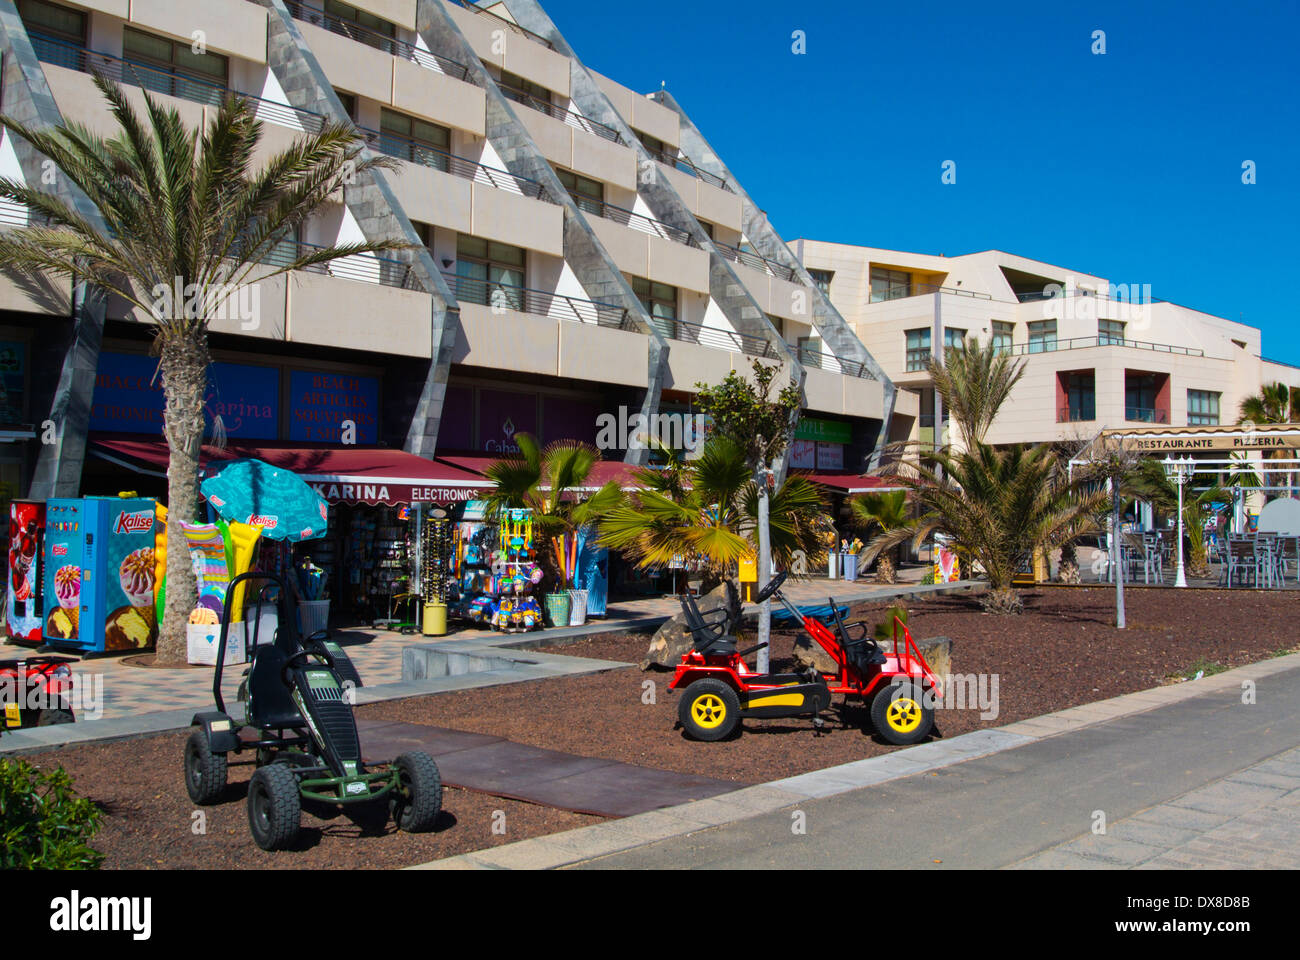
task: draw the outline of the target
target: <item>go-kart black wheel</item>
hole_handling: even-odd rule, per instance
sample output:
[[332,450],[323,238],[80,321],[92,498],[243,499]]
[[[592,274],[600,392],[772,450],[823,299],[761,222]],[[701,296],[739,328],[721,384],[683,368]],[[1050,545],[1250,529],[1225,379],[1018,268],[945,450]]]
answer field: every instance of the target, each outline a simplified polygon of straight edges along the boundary
[[401,755],[393,762],[398,774],[398,783],[391,796],[390,809],[396,826],[404,832],[413,833],[427,832],[433,829],[441,810],[442,786],[439,770],[433,758],[425,752],[413,751]]
[[69,709],[45,709],[40,712],[37,723],[38,726],[47,726],[51,725],[76,722],[73,712]]
[[300,829],[301,801],[297,779],[289,767],[281,762],[257,768],[249,782],[247,807],[250,830],[257,845],[263,850],[270,851],[285,849],[291,846],[297,838]]
[[740,708],[739,699],[734,689],[723,681],[711,678],[704,678],[693,682],[685,690],[679,703],[679,719],[687,734],[694,739],[707,742],[719,741],[730,735],[740,723]]
[[228,768],[226,754],[213,754],[207,732],[201,728],[193,731],[187,741],[184,756],[185,779],[187,791],[194,802],[201,805],[209,805],[217,802],[226,789]]
[[872,700],[870,713],[872,722],[877,732],[889,742],[898,745],[908,745],[918,743],[930,734],[934,724],[934,707],[927,704],[920,685],[913,681],[905,680],[882,687]]

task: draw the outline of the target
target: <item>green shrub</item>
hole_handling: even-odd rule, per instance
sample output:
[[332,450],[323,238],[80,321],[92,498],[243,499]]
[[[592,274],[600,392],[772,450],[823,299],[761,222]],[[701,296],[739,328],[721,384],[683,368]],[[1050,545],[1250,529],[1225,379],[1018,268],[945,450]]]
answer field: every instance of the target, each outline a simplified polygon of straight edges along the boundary
[[44,772],[23,760],[0,759],[0,869],[98,869],[105,855],[91,848],[88,842],[100,826],[101,812],[93,802],[76,794],[71,776],[62,767]]
[[885,611],[884,620],[875,625],[873,636],[877,643],[892,642],[894,635],[894,621],[896,616],[906,627],[908,620],[909,611],[901,605],[893,605]]
[[932,585],[936,583],[935,574],[932,566],[924,574],[921,581],[921,585]]

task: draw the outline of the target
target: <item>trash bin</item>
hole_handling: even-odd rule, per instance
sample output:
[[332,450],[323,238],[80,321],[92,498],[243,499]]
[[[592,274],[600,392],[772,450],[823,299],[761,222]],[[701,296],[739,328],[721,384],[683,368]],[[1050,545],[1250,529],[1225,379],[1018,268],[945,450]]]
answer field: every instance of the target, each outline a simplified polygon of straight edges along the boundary
[[833,550],[828,553],[828,578],[832,579],[836,579],[839,574],[838,560],[839,555]]
[[545,595],[545,602],[546,612],[552,626],[567,627],[570,621],[572,600],[568,593],[553,593]]
[[330,601],[326,600],[300,601],[298,605],[301,638],[305,639],[317,632],[327,630]]
[[587,613],[587,589],[573,589],[568,592],[571,598],[571,610],[569,624],[573,626],[585,625]]
[[432,601],[424,603],[423,612],[422,634],[428,636],[444,636],[447,632],[447,604]]
[[843,571],[843,580],[851,582],[857,580],[858,566],[858,555],[853,553],[844,553],[841,559]]

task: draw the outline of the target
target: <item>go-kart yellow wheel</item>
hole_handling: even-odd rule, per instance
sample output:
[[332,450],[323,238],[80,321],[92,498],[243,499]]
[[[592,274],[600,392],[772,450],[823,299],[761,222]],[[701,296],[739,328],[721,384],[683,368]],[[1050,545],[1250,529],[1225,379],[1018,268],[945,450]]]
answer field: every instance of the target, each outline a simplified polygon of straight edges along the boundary
[[876,731],[890,743],[901,745],[914,744],[928,736],[934,725],[934,714],[933,705],[928,703],[919,684],[912,681],[902,681],[884,686],[874,697],[871,707],[871,718]]
[[724,739],[736,729],[740,721],[740,704],[735,690],[725,682],[710,678],[704,678],[691,683],[684,692],[679,703],[679,720],[689,736],[694,739],[709,742]]

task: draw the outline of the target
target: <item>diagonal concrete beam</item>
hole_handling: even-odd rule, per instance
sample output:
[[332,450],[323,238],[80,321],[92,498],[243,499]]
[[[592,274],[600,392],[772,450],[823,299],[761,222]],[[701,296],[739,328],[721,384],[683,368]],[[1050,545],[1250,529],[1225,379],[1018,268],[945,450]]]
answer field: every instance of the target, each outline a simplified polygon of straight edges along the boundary
[[876,466],[886,441],[897,395],[896,387],[848,324],[816,285],[803,265],[771,226],[765,214],[751,198],[672,95],[663,90],[652,93],[652,99],[674,110],[680,118],[681,149],[694,165],[724,179],[742,200],[742,218],[746,236],[762,256],[790,268],[813,295],[813,324],[824,342],[838,359],[862,364],[882,386],[884,393],[884,415],[876,443],[871,456],[871,467]]
[[[436,449],[452,356],[459,334],[459,310],[455,299],[393,191],[388,170],[372,170],[357,175],[355,183],[344,187],[344,202],[368,240],[397,239],[417,246],[386,255],[406,264],[414,281],[429,294],[432,353],[426,378],[403,446],[409,452],[431,459]],[[293,107],[310,110],[336,122],[352,122],[316,58],[282,0],[256,0],[268,10],[268,64]],[[367,145],[360,156],[367,158],[375,155]]]
[[[105,292],[82,281],[72,286],[72,330],[53,395],[48,418],[55,426],[53,443],[41,443],[28,493],[31,498],[76,497],[79,493],[95,378],[102,341],[107,303]],[[3,59],[3,112],[34,129],[53,129],[64,122],[22,21],[12,0],[0,0],[0,53]],[[27,185],[39,185],[65,202],[97,229],[108,232],[102,218],[90,200],[64,176],[45,177],[49,160],[20,138],[8,134]]]
[[[542,183],[549,199],[563,208],[563,256],[591,300],[623,306],[640,332],[648,335],[648,385],[643,396],[640,413],[649,418],[658,412],[670,347],[610,255],[532,137],[515,112],[515,105],[506,98],[462,31],[437,0],[417,0],[416,30],[428,48],[468,67],[471,81],[484,89],[486,96],[486,136],[510,173]],[[627,462],[644,463],[649,452],[645,448],[627,450]]]

